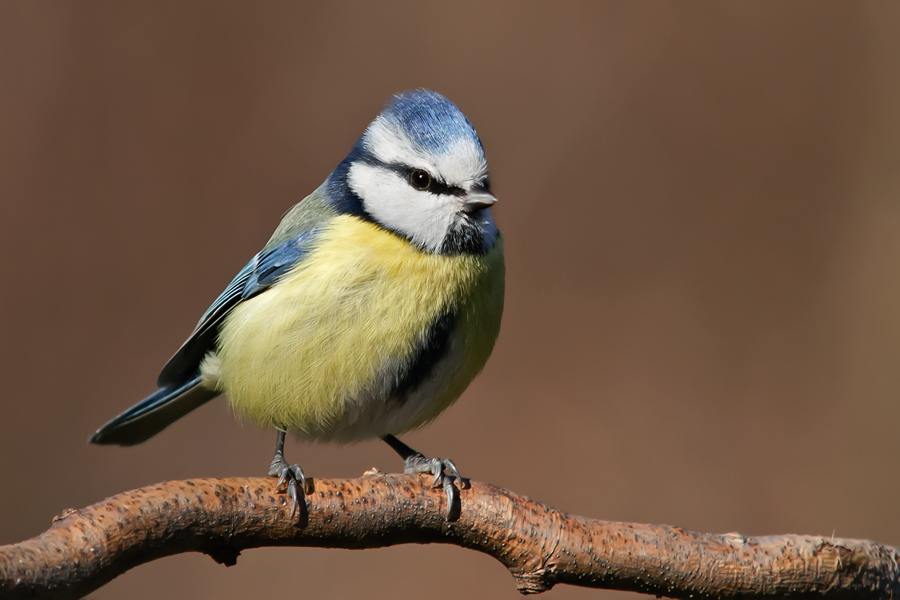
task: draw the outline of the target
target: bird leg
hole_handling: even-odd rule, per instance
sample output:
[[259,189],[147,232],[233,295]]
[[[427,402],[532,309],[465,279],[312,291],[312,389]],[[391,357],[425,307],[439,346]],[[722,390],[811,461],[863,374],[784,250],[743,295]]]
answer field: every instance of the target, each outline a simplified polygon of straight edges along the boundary
[[453,484],[453,479],[447,475],[452,475],[462,487],[463,481],[455,464],[451,459],[428,458],[408,446],[392,435],[386,435],[381,438],[404,459],[404,474],[412,474],[429,473],[434,476],[430,486],[434,488],[443,487],[447,498],[447,510],[445,516],[449,520],[456,520],[459,514],[460,506],[460,497],[458,488]]
[[284,446],[286,434],[285,430],[278,430],[276,444],[275,454],[268,471],[268,476],[280,478],[275,489],[279,490],[286,484],[286,492],[291,501],[291,518],[295,515],[300,499],[301,494],[305,495],[307,490],[306,479],[302,470],[297,464],[289,465],[286,461],[284,455]]

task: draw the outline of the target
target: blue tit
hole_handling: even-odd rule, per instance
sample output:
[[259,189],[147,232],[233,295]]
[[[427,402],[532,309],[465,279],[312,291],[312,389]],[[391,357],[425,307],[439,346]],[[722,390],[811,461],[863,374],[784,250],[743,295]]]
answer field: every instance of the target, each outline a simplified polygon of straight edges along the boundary
[[504,294],[503,241],[489,210],[497,200],[491,192],[484,149],[474,127],[454,104],[436,92],[419,90],[398,94],[372,122],[350,152],[319,188],[289,210],[263,249],[251,259],[202,316],[192,333],[161,371],[156,392],[101,427],[91,438],[91,443],[129,445],[141,443],[205,402],[225,393],[236,415],[277,430],[276,453],[268,472],[291,497],[293,510],[307,485],[302,469],[284,460],[285,431],[291,431],[306,439],[346,443],[380,437],[403,457],[406,473],[433,473],[435,486],[443,485],[452,503],[455,488],[448,475],[460,476],[451,460],[427,459],[394,437],[429,423],[456,400],[485,365],[499,332]]

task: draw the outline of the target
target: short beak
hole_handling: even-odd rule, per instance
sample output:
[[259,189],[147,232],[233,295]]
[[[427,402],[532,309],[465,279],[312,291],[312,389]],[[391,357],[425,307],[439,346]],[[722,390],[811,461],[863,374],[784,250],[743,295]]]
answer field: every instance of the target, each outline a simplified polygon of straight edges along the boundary
[[497,198],[488,192],[484,191],[470,191],[464,198],[464,209],[466,212],[473,213],[486,208],[489,208],[497,202]]

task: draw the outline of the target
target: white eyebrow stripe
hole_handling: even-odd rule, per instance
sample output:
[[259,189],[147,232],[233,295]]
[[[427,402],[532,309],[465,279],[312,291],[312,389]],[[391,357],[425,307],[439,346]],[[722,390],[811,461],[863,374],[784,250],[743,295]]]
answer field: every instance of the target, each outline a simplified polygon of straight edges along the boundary
[[369,127],[364,136],[364,144],[376,159],[387,164],[401,164],[416,168],[422,168],[449,185],[469,190],[487,176],[487,164],[482,149],[473,140],[462,138],[444,152],[438,153],[429,152],[416,144],[392,123],[379,117]]
[[364,137],[364,142],[367,148],[377,160],[387,164],[400,164],[428,168],[433,172],[437,170],[437,165],[426,152],[419,148],[382,118],[377,118],[368,128]]

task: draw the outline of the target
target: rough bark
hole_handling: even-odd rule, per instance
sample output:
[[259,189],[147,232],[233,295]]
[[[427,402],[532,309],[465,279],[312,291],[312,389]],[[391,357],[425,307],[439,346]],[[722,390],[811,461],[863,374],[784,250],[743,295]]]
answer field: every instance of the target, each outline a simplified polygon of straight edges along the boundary
[[75,598],[84,596],[130,568],[161,557],[189,551],[204,552],[220,563],[234,565],[242,549],[266,546],[309,546],[335,548],[373,548],[405,543],[449,543],[486,553],[508,567],[521,593],[540,593],[559,583],[631,591],[674,597],[761,598],[765,597],[887,599],[900,591],[899,550],[865,541],[802,536],[745,537],[737,534],[716,535],[696,533],[669,526],[608,522],[572,516],[490,484],[473,482],[463,490],[458,520],[446,521],[444,491],[430,488],[426,477],[378,474],[351,480],[314,480],[306,509],[292,519],[284,495],[276,492],[273,479],[241,478],[172,481],[124,493],[86,508],[62,513],[47,532],[21,543],[0,547],[0,598]]

